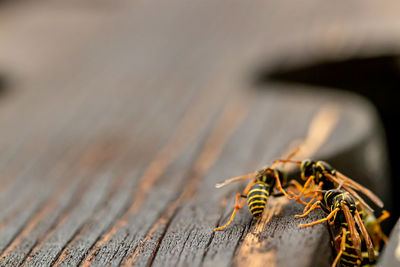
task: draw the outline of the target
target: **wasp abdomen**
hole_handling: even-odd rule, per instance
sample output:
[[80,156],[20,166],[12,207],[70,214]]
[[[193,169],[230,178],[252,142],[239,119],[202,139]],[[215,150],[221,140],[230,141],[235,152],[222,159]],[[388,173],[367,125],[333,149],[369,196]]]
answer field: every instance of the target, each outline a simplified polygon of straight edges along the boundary
[[358,266],[361,262],[362,259],[359,258],[356,251],[354,246],[350,237],[350,232],[347,228],[347,225],[346,227],[346,237],[341,236],[343,237],[341,238],[346,238],[345,250],[343,252],[340,259],[342,267],[343,266],[350,267]]
[[253,216],[258,217],[261,215],[265,208],[270,192],[271,187],[267,184],[263,182],[256,182],[251,188],[247,196],[247,200],[249,209]]

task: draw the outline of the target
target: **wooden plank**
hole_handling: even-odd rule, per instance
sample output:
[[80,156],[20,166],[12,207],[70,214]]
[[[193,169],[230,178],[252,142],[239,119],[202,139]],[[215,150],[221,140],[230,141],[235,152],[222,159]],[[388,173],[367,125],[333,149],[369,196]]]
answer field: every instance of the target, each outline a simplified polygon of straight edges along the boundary
[[[111,177],[103,176],[99,177],[96,173],[90,174],[94,180],[90,183],[90,187],[86,185],[88,191],[78,200],[80,204],[72,208],[70,212],[66,213],[66,217],[61,218],[55,226],[55,230],[51,231],[49,237],[46,228],[40,230],[39,224],[26,227],[29,229],[36,228],[34,232],[28,235],[28,238],[36,238],[45,240],[38,243],[38,248],[34,247],[27,251],[31,254],[27,259],[22,252],[22,258],[28,261],[28,265],[40,265],[48,263],[54,263],[56,259],[60,263],[68,265],[74,265],[79,264],[88,251],[94,249],[95,253],[88,255],[93,255],[93,258],[88,258],[94,263],[101,264],[101,262],[111,262],[118,265],[128,254],[133,253],[128,257],[127,261],[133,260],[143,264],[150,261],[157,265],[157,262],[165,262],[163,257],[167,257],[169,261],[179,263],[179,258],[175,260],[167,253],[171,248],[163,243],[169,243],[171,238],[169,233],[165,228],[171,231],[174,237],[179,236],[179,238],[188,238],[188,243],[194,245],[187,247],[182,247],[182,250],[189,250],[197,260],[198,264],[202,263],[207,264],[212,264],[213,258],[207,260],[208,253],[204,252],[206,248],[222,255],[228,255],[232,256],[241,240],[242,235],[244,234],[243,229],[236,234],[236,238],[232,237],[232,232],[222,233],[222,235],[228,234],[229,238],[225,237],[222,240],[210,238],[214,235],[211,230],[216,223],[209,220],[219,213],[222,212],[221,207],[226,207],[224,219],[231,208],[226,206],[227,197],[226,193],[222,195],[218,190],[210,196],[210,190],[219,177],[229,176],[227,174],[223,175],[221,172],[235,172],[234,167],[238,168],[236,172],[240,173],[245,172],[244,167],[240,167],[239,163],[243,162],[244,166],[253,166],[268,161],[264,159],[270,156],[270,160],[272,154],[277,154],[296,136],[302,136],[306,130],[304,126],[295,128],[298,132],[294,131],[292,136],[285,136],[286,140],[282,140],[283,134],[294,125],[300,126],[298,119],[299,118],[293,115],[297,112],[292,108],[292,115],[288,114],[288,120],[282,121],[273,116],[281,111],[288,110],[289,106],[292,106],[293,101],[282,101],[287,104],[282,105],[275,103],[275,99],[282,93],[275,92],[267,95],[263,98],[258,95],[257,100],[253,100],[252,105],[247,107],[252,111],[247,111],[246,122],[244,126],[237,126],[229,120],[224,122],[225,119],[217,119],[215,123],[222,121],[222,126],[216,125],[215,127],[228,131],[230,126],[237,130],[236,138],[228,143],[229,147],[225,148],[226,152],[219,157],[218,160],[235,162],[236,165],[228,164],[229,168],[218,168],[216,173],[207,173],[206,184],[202,184],[198,185],[195,191],[187,196],[185,192],[193,190],[193,184],[201,182],[202,173],[218,163],[208,163],[207,168],[200,173],[196,175],[196,171],[188,171],[187,174],[181,173],[182,166],[197,166],[193,157],[197,157],[200,163],[205,160],[199,155],[206,152],[201,152],[200,148],[192,148],[192,156],[188,158],[187,155],[191,151],[184,152],[182,156],[184,161],[180,160],[176,163],[172,163],[171,168],[177,171],[167,171],[167,175],[162,175],[164,183],[156,186],[165,189],[160,192],[151,186],[150,194],[144,202],[142,200],[143,207],[138,211],[134,211],[135,200],[137,204],[137,197],[132,200],[129,196],[133,191],[125,187],[126,183],[116,184],[114,190],[118,193],[106,193],[103,197],[96,186],[99,182],[102,187],[105,191],[104,183],[108,184]],[[283,209],[284,219],[289,220],[295,211],[298,212],[300,207],[287,206],[285,202],[281,203],[278,202],[275,210],[275,204],[271,204],[271,212],[277,210]],[[13,249],[7,253],[4,262],[14,262],[17,256],[21,258],[21,254],[16,253],[16,251],[21,253],[20,246],[26,245],[27,241],[19,243],[17,237],[17,244],[12,245]],[[240,118],[240,107],[244,108],[245,106],[240,100],[239,104],[232,105],[228,105],[226,114],[230,114],[234,118]],[[326,238],[326,235],[314,230],[310,230],[309,236],[303,239],[293,238],[296,240],[308,240],[315,245],[320,243],[312,242],[313,238]],[[316,112],[316,107],[312,108],[310,104],[307,104],[298,102],[299,107],[305,106],[309,107],[301,110],[310,117]],[[141,251],[142,246],[146,248],[153,247],[159,254],[153,255],[150,249],[142,255],[140,253],[136,256],[134,252],[138,249],[137,244],[141,244],[138,251]],[[199,231],[198,226],[203,231],[208,228],[208,234],[204,236],[204,240],[199,244],[197,232]],[[218,198],[222,199],[225,204],[220,203],[220,208],[214,207],[210,210],[210,202],[221,202]],[[229,251],[225,246],[221,246],[220,242],[226,243],[228,239],[232,244],[233,247]],[[115,203],[115,212],[113,215],[108,212],[110,208],[107,203]],[[283,232],[289,229],[297,231],[297,222],[292,222],[291,228],[285,228]],[[193,226],[193,223],[197,223],[195,229],[182,229],[181,225]],[[96,219],[89,219],[91,213],[93,209],[97,209]],[[186,180],[189,180],[183,188],[177,188],[176,185],[181,183]],[[273,124],[278,131],[276,132],[269,132],[269,126]],[[236,159],[231,155],[232,151],[241,151],[236,155],[240,157]],[[209,130],[208,136],[215,131],[220,134],[225,132],[220,130]],[[89,206],[90,211],[86,209],[84,204],[88,201],[94,206]],[[178,140],[181,140],[179,133],[176,138],[171,140],[174,145]],[[123,212],[126,202],[133,203],[128,206],[128,211]],[[142,174],[141,178],[143,182],[147,182],[148,176]],[[31,223],[34,224],[39,220],[47,220],[42,217],[39,219],[33,219]],[[133,188],[137,187],[137,183],[131,182],[129,188]],[[97,199],[89,192],[98,192],[94,194],[104,200]],[[259,147],[269,147],[268,153]],[[189,203],[185,203],[181,208],[180,205],[186,198]],[[249,231],[248,224],[244,222],[243,227]],[[84,164],[77,164],[80,166],[87,164],[88,160],[83,160]],[[160,203],[159,199],[167,200],[168,198],[171,200]],[[250,143],[241,144],[244,135],[245,141]],[[180,260],[182,265],[186,262],[184,258]],[[197,146],[201,146],[201,139],[197,142]],[[100,151],[96,150],[88,154],[98,153]],[[196,214],[190,211],[194,209],[198,210]],[[194,117],[187,121],[197,121]],[[195,182],[191,182],[193,176],[196,177]],[[104,203],[100,206],[96,208],[97,203]],[[276,221],[275,224],[280,226],[281,222]],[[93,229],[97,229],[97,234],[93,233]],[[196,243],[188,237],[190,237],[198,241]],[[250,240],[244,243],[250,242],[250,244],[255,242]],[[291,99],[283,93],[282,96]],[[154,221],[154,224],[149,224],[149,221]],[[198,248],[203,244],[203,250]],[[186,258],[188,253],[182,253]],[[245,218],[249,221],[249,214]],[[274,235],[274,232],[269,232],[270,235]],[[160,213],[164,215],[159,219]],[[87,222],[81,227],[83,221]],[[318,231],[323,231],[323,226]],[[304,95],[303,100],[308,99]],[[269,117],[263,114],[271,114]],[[261,126],[260,130],[254,130]],[[207,143],[206,138],[203,147]],[[273,140],[281,140],[279,143]],[[172,147],[167,143],[166,147]],[[90,157],[84,155],[84,159]],[[50,218],[50,222],[56,220]],[[153,233],[159,233],[155,237]],[[304,238],[304,232],[300,235]],[[100,235],[104,237],[99,240]],[[197,193],[198,190],[204,193]],[[61,205],[60,210],[65,206]],[[221,221],[222,217],[216,220]],[[212,247],[219,247],[219,250]],[[258,154],[253,152],[258,150]],[[243,222],[243,218],[238,222]],[[192,248],[196,248],[195,253]],[[13,257],[13,253],[18,254]],[[131,255],[135,257],[131,260]],[[202,256],[207,257],[202,260]],[[124,200],[121,204],[120,199]],[[63,214],[62,210],[58,213]],[[66,244],[67,248],[62,246]],[[216,236],[221,235],[219,232]],[[38,238],[37,235],[43,236]],[[340,143],[336,146],[340,147]],[[84,173],[83,177],[88,173]],[[204,188],[208,188],[204,192]],[[109,231],[102,232],[107,229]],[[272,246],[269,242],[268,246]],[[118,251],[114,250],[118,247]],[[312,253],[312,249],[308,251]],[[248,251],[245,255],[249,255]],[[183,128],[178,126],[178,129]],[[101,160],[100,163],[105,163]],[[129,222],[124,222],[125,219]],[[25,235],[22,232],[21,236]],[[58,258],[61,255],[66,255]],[[174,167],[177,163],[179,165]],[[117,226],[116,230],[113,228]],[[322,101],[317,103],[323,103]],[[157,204],[161,206],[154,205]]]
[[[271,199],[262,220],[254,221],[246,209],[241,210],[232,225],[224,231],[215,233],[211,229],[224,222],[231,211],[234,194],[243,188],[242,182],[217,191],[214,187],[215,183],[225,178],[252,171],[278,157],[294,139],[305,137],[311,119],[321,106],[332,101],[339,104],[342,111],[337,128],[315,157],[329,159],[339,168],[343,167],[353,176],[374,187],[381,197],[386,191],[381,160],[371,164],[370,152],[385,154],[375,112],[368,103],[352,95],[343,95],[332,92],[317,92],[309,88],[270,83],[255,91],[247,81],[246,66],[256,66],[255,58],[285,50],[278,44],[284,42],[272,27],[288,9],[283,6],[276,15],[265,16],[265,9],[257,5],[234,4],[228,9],[221,3],[201,2],[189,4],[177,0],[166,3],[151,1],[141,3],[121,1],[111,11],[101,5],[96,8],[88,4],[43,1],[8,6],[0,10],[0,26],[6,34],[0,47],[5,53],[0,58],[1,66],[10,81],[10,87],[0,102],[0,183],[0,265],[26,266],[151,265],[209,266],[244,265],[310,266],[317,261],[321,267],[330,263],[329,237],[324,225],[302,230],[297,230],[297,224],[307,219],[295,221],[292,216],[301,211],[301,206],[281,198]],[[318,218],[323,215],[317,212],[306,220]],[[254,19],[237,19],[250,13]],[[307,18],[309,12],[300,14]]]

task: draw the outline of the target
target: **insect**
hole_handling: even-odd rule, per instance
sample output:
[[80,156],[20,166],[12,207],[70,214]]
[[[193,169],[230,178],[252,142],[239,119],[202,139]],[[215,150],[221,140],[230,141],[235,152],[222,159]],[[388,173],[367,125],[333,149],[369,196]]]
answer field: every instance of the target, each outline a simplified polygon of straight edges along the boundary
[[259,170],[255,173],[249,174],[242,176],[231,178],[220,184],[217,184],[216,187],[219,188],[223,186],[232,182],[252,178],[254,178],[247,186],[243,192],[236,195],[235,206],[230,219],[225,225],[215,228],[214,231],[221,230],[225,228],[232,222],[237,211],[242,208],[243,204],[239,204],[239,199],[243,198],[247,198],[247,202],[249,209],[253,216],[257,218],[260,217],[264,210],[269,196],[273,195],[273,189],[276,188],[284,195],[292,200],[294,197],[294,193],[288,191],[291,195],[290,197],[282,187],[282,183],[286,184],[286,175],[281,171],[275,168],[271,167],[266,167]]
[[380,215],[377,219],[373,213],[366,211],[359,212],[361,216],[365,226],[372,240],[374,245],[375,251],[380,251],[382,242],[387,244],[388,238],[383,232],[380,225],[382,221],[383,221],[390,217],[390,213],[388,211],[384,210],[383,209],[381,217]]
[[332,190],[324,191],[323,199],[314,202],[310,209],[301,215],[296,215],[296,217],[303,217],[310,213],[313,210],[319,207],[329,215],[321,220],[306,224],[300,224],[299,227],[306,227],[315,225],[323,222],[328,221],[330,225],[336,225],[341,229],[341,233],[336,238],[336,240],[340,240],[340,247],[332,266],[336,266],[340,259],[342,266],[349,266],[360,265],[362,261],[361,244],[360,234],[361,234],[365,243],[369,260],[371,262],[373,262],[375,258],[374,246],[357,208],[360,204],[349,192],[338,189],[334,189]]
[[[257,218],[261,216],[266,206],[269,195],[277,196],[281,194],[290,199],[295,199],[295,194],[290,191],[286,192],[283,188],[282,183],[285,187],[289,185],[286,181],[286,174],[280,170],[274,167],[274,163],[270,166],[264,167],[253,173],[228,179],[223,182],[216,185],[216,188],[220,188],[228,184],[233,182],[252,178],[253,180],[249,182],[243,192],[236,195],[235,206],[229,221],[225,225],[215,228],[214,231],[221,230],[227,227],[233,220],[237,211],[243,207],[243,203],[239,203],[239,199],[247,198],[247,202],[249,209],[253,216]],[[287,157],[288,161],[299,152],[298,148]],[[282,193],[274,193],[273,190],[275,188]],[[300,185],[294,184],[298,187]]]
[[[359,200],[362,206],[371,211],[373,210],[359,195],[355,190],[356,190],[362,193],[372,200],[378,207],[383,208],[383,202],[372,191],[356,182],[355,181],[336,170],[327,163],[323,161],[316,161],[308,159],[301,161],[293,161],[289,159],[279,160],[274,161],[274,164],[279,163],[293,163],[300,167],[301,179],[305,181],[303,188],[300,193],[295,199],[300,202],[306,205],[304,211],[308,209],[311,204],[319,195],[319,190],[328,190],[342,187],[346,191]],[[306,203],[299,198],[305,193],[307,189],[311,189],[317,187],[314,195],[310,201]]]
[[[364,209],[358,211],[359,212],[365,226],[374,246],[375,258],[378,258],[380,253],[382,243],[387,243],[388,239],[386,235],[383,232],[381,228],[380,223],[390,217],[390,213],[384,210],[382,211],[382,215],[377,219],[374,214]],[[374,266],[377,261],[371,262],[368,257],[368,253],[364,246],[362,248],[362,256],[363,260],[360,266]]]

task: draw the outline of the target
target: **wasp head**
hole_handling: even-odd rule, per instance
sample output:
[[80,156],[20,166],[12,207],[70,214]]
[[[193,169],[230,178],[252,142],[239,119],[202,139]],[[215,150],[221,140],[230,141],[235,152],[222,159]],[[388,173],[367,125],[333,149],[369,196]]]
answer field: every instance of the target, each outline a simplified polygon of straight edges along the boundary
[[317,161],[315,164],[315,173],[316,173],[318,177],[316,178],[319,178],[324,175],[322,174],[325,173],[323,172],[328,173],[332,175],[335,175],[336,173],[335,169],[330,165],[326,162],[322,161]]
[[313,175],[315,175],[315,161],[314,161],[310,159],[306,159],[302,161],[300,168],[301,173],[301,177],[304,181],[305,180],[309,177]]
[[[270,168],[263,168],[257,171],[256,179],[257,181],[269,184],[273,184],[275,181],[275,175],[278,171],[276,169]],[[279,176],[279,173],[278,174]]]

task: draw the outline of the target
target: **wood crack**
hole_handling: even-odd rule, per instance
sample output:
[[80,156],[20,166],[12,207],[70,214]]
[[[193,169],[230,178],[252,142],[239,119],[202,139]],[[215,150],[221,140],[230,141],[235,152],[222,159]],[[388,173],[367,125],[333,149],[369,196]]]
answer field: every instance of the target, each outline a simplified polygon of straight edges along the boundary
[[[239,124],[244,118],[246,113],[241,102],[236,99],[236,101],[231,102],[225,109],[220,116],[219,120],[215,124],[214,128],[206,140],[205,140],[203,148],[199,154],[193,165],[193,169],[189,170],[186,176],[188,181],[182,188],[180,191],[180,196],[176,199],[166,208],[164,213],[161,217],[151,228],[143,242],[150,240],[152,234],[156,229],[157,225],[167,222],[169,223],[171,219],[168,219],[168,214],[176,214],[180,204],[188,200],[194,196],[197,190],[196,188],[199,181],[202,176],[212,165],[222,150],[227,141]],[[126,260],[124,265],[127,266],[132,265],[135,261],[140,252],[140,248],[138,246],[132,255]],[[158,250],[162,240],[158,240],[157,250]],[[152,258],[151,263],[153,263],[155,257],[155,253]],[[163,236],[164,237],[166,230]]]
[[175,209],[173,213],[169,219],[166,225],[165,224],[165,228],[162,233],[162,234],[157,242],[156,248],[154,250],[151,256],[147,265],[148,267],[152,266],[152,265],[157,254],[159,250],[161,243],[167,232],[171,223],[176,215],[179,211],[180,208],[178,206],[177,209]]

